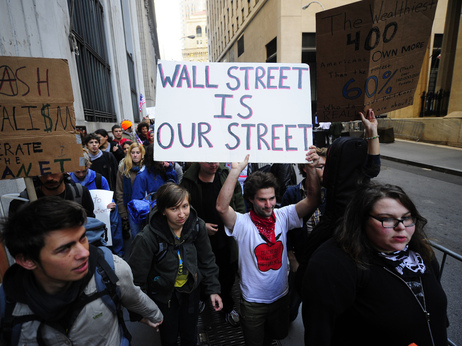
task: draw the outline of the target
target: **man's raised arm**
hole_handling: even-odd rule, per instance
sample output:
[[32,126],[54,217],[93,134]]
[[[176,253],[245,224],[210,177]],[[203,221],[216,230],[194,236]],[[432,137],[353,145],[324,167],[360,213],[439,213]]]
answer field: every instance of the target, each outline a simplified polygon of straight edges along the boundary
[[302,218],[313,213],[320,204],[321,202],[321,191],[320,180],[316,172],[316,165],[319,161],[319,157],[316,153],[315,147],[310,145],[310,150],[307,152],[306,157],[307,161],[310,162],[305,165],[306,176],[305,183],[306,197],[296,204],[296,210],[299,217]]
[[231,169],[225,182],[222,187],[218,196],[216,204],[216,208],[224,224],[228,230],[232,231],[236,220],[236,213],[230,205],[234,190],[240,174],[247,165],[249,160],[249,155],[247,155],[244,161],[238,163],[232,162]]

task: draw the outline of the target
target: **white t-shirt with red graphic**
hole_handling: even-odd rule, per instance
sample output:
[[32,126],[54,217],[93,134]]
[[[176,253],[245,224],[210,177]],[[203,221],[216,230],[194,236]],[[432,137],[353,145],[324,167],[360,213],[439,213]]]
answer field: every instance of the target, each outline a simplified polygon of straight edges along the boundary
[[244,299],[249,302],[263,303],[268,304],[274,302],[287,294],[288,288],[287,231],[294,228],[298,228],[302,227],[303,220],[299,218],[294,205],[288,206],[274,210],[276,218],[275,233],[277,241],[274,245],[269,246],[260,234],[256,226],[251,220],[249,213],[243,214],[237,213],[237,218],[232,233],[225,227],[226,234],[235,238],[239,249],[239,268],[241,280],[241,292]]

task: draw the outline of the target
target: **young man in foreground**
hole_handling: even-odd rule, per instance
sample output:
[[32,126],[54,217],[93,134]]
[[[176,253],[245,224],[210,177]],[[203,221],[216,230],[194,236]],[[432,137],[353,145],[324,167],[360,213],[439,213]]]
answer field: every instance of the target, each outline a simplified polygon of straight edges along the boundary
[[[100,272],[102,267],[108,275],[112,271],[104,269],[104,264],[109,265],[101,249],[89,245],[84,225],[86,221],[85,211],[79,204],[56,197],[44,197],[23,207],[5,222],[2,233],[2,240],[16,261],[5,274],[0,294],[2,311],[0,335],[0,344],[6,342],[11,343],[10,338],[19,338],[19,344],[62,345],[119,345],[123,337],[122,332],[123,325],[115,312],[111,311],[97,286],[96,271]],[[162,321],[163,317],[156,304],[137,287],[133,283],[132,273],[127,263],[117,256],[110,254],[113,260],[113,272],[117,277],[117,298],[124,307],[142,316],[141,321],[156,328]],[[28,321],[21,321],[13,318],[13,323],[21,323],[19,335],[15,334],[14,329],[8,329],[5,321],[11,322],[11,317],[35,315]],[[12,309],[5,308],[6,301]],[[93,301],[87,298],[94,296]]]

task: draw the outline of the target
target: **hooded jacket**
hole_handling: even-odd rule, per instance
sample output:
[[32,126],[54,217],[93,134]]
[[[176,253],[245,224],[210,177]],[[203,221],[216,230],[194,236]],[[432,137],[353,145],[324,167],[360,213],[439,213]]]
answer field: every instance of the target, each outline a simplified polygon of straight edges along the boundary
[[[151,212],[148,225],[135,237],[128,261],[132,269],[135,283],[153,299],[158,302],[167,303],[172,295],[175,288],[174,286],[179,268],[179,260],[173,235],[168,225],[166,217],[155,208]],[[198,217],[196,211],[191,207],[189,216],[182,230],[179,248],[183,262],[183,266],[190,272],[185,286],[177,288],[180,292],[190,293],[202,283],[205,295],[220,294],[220,285],[218,279],[218,270],[207,233],[204,221]]]
[[[42,345],[73,345],[77,346],[96,345],[120,345],[121,331],[117,316],[108,308],[101,298],[92,301],[84,306],[67,331],[62,330],[63,320],[68,319],[73,315],[65,312],[67,307],[72,310],[73,304],[63,305],[67,292],[65,292],[58,297],[35,293],[34,285],[28,284],[31,280],[32,273],[15,263],[7,271],[4,278],[3,288],[7,297],[16,302],[12,315],[17,316],[36,314],[46,322],[42,323],[37,320],[22,323],[18,345],[40,345],[37,340],[39,328]],[[125,308],[142,316],[155,323],[162,321],[163,315],[155,303],[134,284],[130,268],[125,261],[114,255],[114,269],[119,280],[116,284],[120,291],[120,302]],[[89,274],[89,278],[83,283],[82,294],[89,296],[98,292],[95,275]],[[90,255],[90,271],[95,272],[95,264]],[[28,295],[35,297],[39,304],[30,302]],[[3,345],[2,334],[0,330],[0,344]],[[90,247],[90,251],[92,254],[95,248]]]

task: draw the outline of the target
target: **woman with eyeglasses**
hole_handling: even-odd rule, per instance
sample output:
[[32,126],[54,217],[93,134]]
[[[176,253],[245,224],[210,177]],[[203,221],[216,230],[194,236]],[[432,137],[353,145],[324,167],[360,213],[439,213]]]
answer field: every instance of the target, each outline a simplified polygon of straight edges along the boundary
[[322,245],[311,257],[303,282],[303,317],[305,328],[305,344],[318,346],[329,345],[419,345],[447,345],[446,329],[448,324],[446,312],[447,299],[439,280],[439,267],[433,251],[428,243],[423,229],[427,221],[418,212],[415,205],[400,187],[392,185],[368,184],[357,190],[346,210],[343,219],[337,228],[334,237]]

